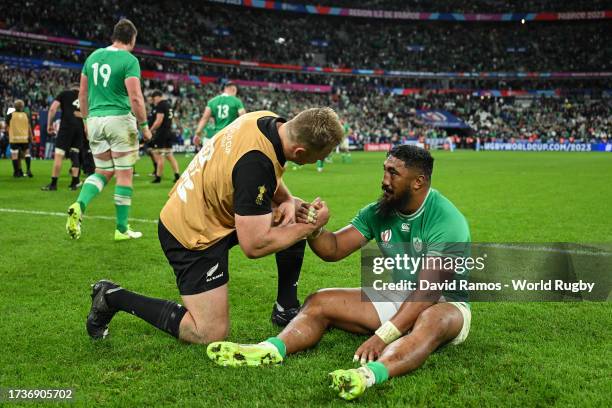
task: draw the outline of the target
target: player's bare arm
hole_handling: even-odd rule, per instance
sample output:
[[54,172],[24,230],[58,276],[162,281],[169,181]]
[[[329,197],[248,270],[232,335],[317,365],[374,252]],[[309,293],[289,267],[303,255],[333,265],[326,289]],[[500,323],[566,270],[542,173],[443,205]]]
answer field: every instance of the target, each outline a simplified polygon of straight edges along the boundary
[[[136,117],[138,124],[147,123],[146,109],[139,78],[135,77],[130,77],[125,79],[125,83],[132,111]],[[151,131],[147,125],[141,129],[145,140],[150,140],[152,136]]]
[[292,195],[282,180],[281,180],[271,201],[277,206],[277,210],[280,217],[279,224],[277,225],[284,226],[296,222],[295,218],[297,209],[303,201],[292,196]]
[[247,257],[252,258],[259,258],[279,251],[289,247],[299,240],[306,237],[327,223],[329,216],[327,209],[322,209],[319,213],[316,222],[307,224],[299,223],[276,227],[272,226],[273,217],[272,213],[263,215],[249,216],[245,216],[235,215],[236,229],[240,246]]
[[195,136],[200,137],[202,131],[210,119],[212,114],[212,110],[207,106],[205,109],[196,129]]
[[164,118],[164,113],[157,113],[156,116],[155,120],[151,127],[150,128],[151,133],[153,133],[160,127],[163,122]]
[[349,225],[339,230],[334,232],[322,230],[320,235],[308,238],[308,242],[313,252],[323,260],[327,262],[333,262],[341,260],[358,250],[368,242],[359,231],[351,225]]
[[[308,238],[308,242],[313,252],[323,260],[327,262],[334,262],[345,258],[359,249],[368,242],[361,233],[351,225],[349,225],[333,233],[324,229],[318,230]],[[296,215],[296,221],[299,223],[309,223],[308,216],[309,208],[313,205],[308,203],[302,203]],[[317,219],[321,210],[317,204],[314,205],[317,212]],[[320,202],[326,207],[325,202]]]
[[79,109],[83,118],[87,118],[88,114],[88,79],[86,75],[81,74],[80,80],[79,93]]
[[55,116],[59,107],[60,107],[60,102],[56,100],[54,100],[51,105],[49,109],[47,123],[47,133],[52,134],[56,133],[54,127],[53,129],[53,124]]

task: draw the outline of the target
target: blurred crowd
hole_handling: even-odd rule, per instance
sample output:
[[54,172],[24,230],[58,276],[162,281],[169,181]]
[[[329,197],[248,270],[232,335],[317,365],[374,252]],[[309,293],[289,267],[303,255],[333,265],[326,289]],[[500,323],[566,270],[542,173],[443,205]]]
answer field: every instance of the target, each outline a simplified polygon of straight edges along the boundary
[[[548,141],[557,140],[584,142],[607,140],[612,132],[612,98],[569,97],[565,98],[499,98],[475,96],[469,93],[445,94],[429,93],[400,96],[374,91],[358,91],[354,88],[335,87],[333,93],[323,94],[283,91],[249,87],[241,87],[239,94],[247,110],[271,110],[282,116],[291,117],[306,108],[317,106],[329,106],[335,109],[339,115],[351,128],[350,137],[352,144],[395,142],[423,137],[432,138],[443,138],[449,136],[480,136],[483,141],[521,139]],[[15,98],[24,99],[30,110],[36,112],[46,109],[57,94],[78,80],[78,71],[53,69],[39,70],[25,70],[0,65],[1,117]],[[219,84],[197,85],[193,83],[144,79],[143,84],[146,94],[155,89],[160,89],[172,103],[174,111],[174,132],[185,139],[191,137],[208,99],[220,92]],[[443,110],[451,113],[470,125],[470,130],[457,132],[436,129],[426,125],[417,114],[416,110]]]
[[[347,89],[352,93],[368,93],[384,88],[463,89],[467,90],[478,89],[558,89],[566,93],[591,91],[589,92],[600,93],[602,89],[612,89],[612,78],[579,78],[571,80],[531,79],[496,79],[480,77],[472,79],[446,79],[362,76],[348,75],[333,75],[298,71],[290,72],[255,69],[251,67],[210,65],[192,61],[149,57],[138,54],[141,67],[144,70],[203,76],[208,76],[282,83],[295,83],[325,85]],[[87,48],[48,44],[0,37],[0,55],[6,55],[82,64],[92,50]]]
[[[189,7],[177,7],[171,1],[147,2],[132,0],[83,0],[76,5],[71,1],[27,0],[28,7],[13,7],[10,3],[0,4],[0,26],[15,30],[72,37],[107,43],[112,26],[122,15],[132,19],[139,30],[138,43],[143,46],[161,50],[223,58],[318,66],[457,72],[502,71],[607,71],[612,69],[612,32],[609,28],[609,21],[515,23],[464,23],[397,21],[345,18],[263,10],[194,1]],[[513,2],[481,1],[475,3],[501,9]],[[382,2],[365,2],[374,5],[400,6],[400,1]],[[444,4],[440,1],[431,3],[412,0],[416,5]],[[549,6],[570,7],[562,2],[550,2]],[[576,6],[585,7],[587,2],[579,2]],[[91,15],[96,15],[96,22],[91,22]],[[452,1],[448,4],[460,4],[465,2]]]

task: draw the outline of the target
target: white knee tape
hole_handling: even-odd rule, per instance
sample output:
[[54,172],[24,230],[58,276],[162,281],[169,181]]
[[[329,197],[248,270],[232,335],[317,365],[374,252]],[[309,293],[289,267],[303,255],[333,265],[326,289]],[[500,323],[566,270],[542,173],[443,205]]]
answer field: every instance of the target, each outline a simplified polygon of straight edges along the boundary
[[94,156],[94,161],[96,168],[109,171],[112,171],[114,166],[112,160],[102,160],[95,157]]
[[138,153],[139,152],[135,151],[125,155],[117,158],[113,158],[114,166],[116,170],[126,170],[132,168],[138,159]]

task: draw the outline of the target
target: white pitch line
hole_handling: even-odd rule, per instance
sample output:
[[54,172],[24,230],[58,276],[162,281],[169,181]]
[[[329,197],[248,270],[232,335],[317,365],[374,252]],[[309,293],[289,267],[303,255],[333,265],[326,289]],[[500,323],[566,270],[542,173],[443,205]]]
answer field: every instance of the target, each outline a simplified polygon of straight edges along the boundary
[[[66,212],[52,212],[31,210],[27,210],[6,208],[0,208],[0,213],[14,213],[34,215],[55,216],[64,217],[68,216]],[[116,220],[116,218],[111,216],[95,216],[84,215],[84,218],[94,219],[109,220]],[[155,224],[159,221],[149,219],[129,218],[130,221],[146,223],[153,223]]]

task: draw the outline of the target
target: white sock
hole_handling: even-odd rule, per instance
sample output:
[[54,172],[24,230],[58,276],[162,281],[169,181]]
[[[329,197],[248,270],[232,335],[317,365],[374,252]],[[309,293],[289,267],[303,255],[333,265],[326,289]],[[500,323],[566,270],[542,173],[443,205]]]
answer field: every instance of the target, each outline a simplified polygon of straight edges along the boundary
[[363,374],[366,379],[366,387],[368,388],[374,385],[375,383],[375,376],[373,372],[370,368],[366,366],[361,367],[356,370]]
[[280,353],[275,345],[267,341],[263,341],[263,342],[258,343],[258,345],[264,346],[264,347],[273,349],[275,352]]

